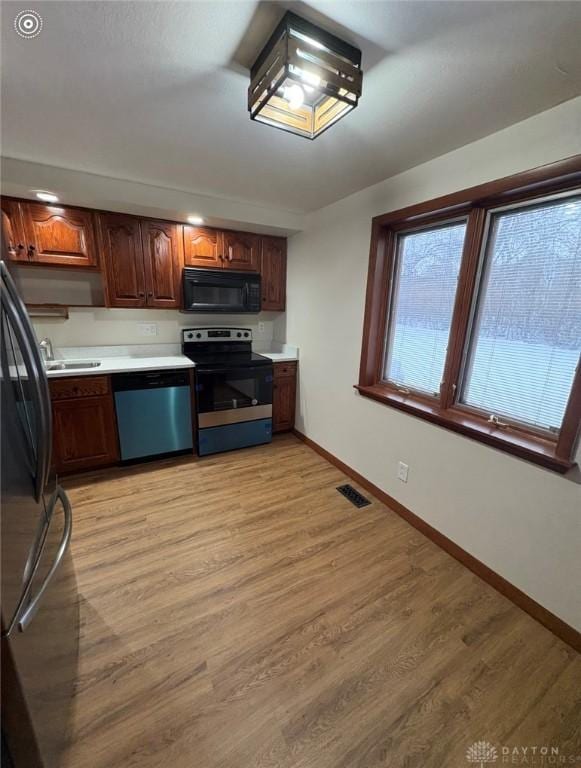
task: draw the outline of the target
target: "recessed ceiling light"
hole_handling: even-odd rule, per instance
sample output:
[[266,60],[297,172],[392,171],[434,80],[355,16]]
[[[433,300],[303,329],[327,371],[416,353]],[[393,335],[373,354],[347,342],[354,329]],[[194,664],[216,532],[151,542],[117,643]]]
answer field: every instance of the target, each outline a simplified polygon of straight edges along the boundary
[[200,226],[204,224],[204,218],[198,215],[192,215],[187,217],[187,221],[191,224],[195,226]]
[[59,199],[57,195],[53,193],[47,191],[41,190],[34,190],[34,194],[35,194],[37,198],[45,202],[51,203],[55,203],[59,201]]

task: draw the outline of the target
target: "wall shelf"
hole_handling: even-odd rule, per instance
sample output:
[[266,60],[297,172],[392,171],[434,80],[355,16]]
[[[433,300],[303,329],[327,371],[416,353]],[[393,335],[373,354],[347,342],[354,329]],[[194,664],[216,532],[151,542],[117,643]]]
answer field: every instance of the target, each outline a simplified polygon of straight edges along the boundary
[[28,314],[33,318],[55,318],[68,319],[69,315],[69,310],[68,306],[55,304],[27,304]]

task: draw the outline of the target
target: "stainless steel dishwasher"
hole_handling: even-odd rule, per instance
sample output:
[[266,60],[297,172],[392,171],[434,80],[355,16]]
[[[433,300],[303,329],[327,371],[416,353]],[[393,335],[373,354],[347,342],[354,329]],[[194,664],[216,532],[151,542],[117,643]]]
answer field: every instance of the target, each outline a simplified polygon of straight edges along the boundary
[[112,379],[122,461],[192,451],[193,445],[190,377],[187,370],[173,370],[169,371],[152,371],[121,374],[113,374]]

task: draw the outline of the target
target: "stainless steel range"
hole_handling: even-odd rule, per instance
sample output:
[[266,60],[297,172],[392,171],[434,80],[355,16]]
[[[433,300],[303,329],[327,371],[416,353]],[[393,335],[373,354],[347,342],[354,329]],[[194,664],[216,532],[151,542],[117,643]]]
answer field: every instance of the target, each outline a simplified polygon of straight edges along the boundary
[[270,442],[272,438],[272,403],[273,369],[271,360],[252,351],[252,331],[247,328],[201,327],[182,330],[182,352],[195,363],[196,416],[197,426],[197,450],[201,456]]

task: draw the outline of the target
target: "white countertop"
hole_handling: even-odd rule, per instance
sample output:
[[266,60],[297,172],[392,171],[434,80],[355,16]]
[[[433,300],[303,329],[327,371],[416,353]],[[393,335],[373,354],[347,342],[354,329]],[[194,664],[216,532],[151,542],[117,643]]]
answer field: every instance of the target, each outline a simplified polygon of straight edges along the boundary
[[[142,345],[141,349],[137,347],[98,347],[72,348],[57,350],[55,362],[68,362],[99,361],[99,365],[94,367],[73,369],[58,369],[46,372],[49,378],[105,375],[116,373],[176,369],[186,369],[195,367],[194,362],[177,351],[180,345],[163,345]],[[281,351],[271,351],[255,350],[260,354],[277,362],[297,361],[298,357],[298,349],[284,344]]]
[[278,362],[297,361],[298,357],[296,353],[288,352],[270,352],[259,351],[258,354],[260,354],[271,359],[274,362]]
[[[175,369],[185,369],[194,367],[194,363],[188,358],[182,355],[174,356],[144,357],[129,356],[125,357],[100,358],[96,356],[84,359],[98,360],[100,365],[95,367],[74,369],[47,370],[47,378],[56,378],[74,376],[103,375],[115,373]],[[68,362],[81,362],[78,358]]]

